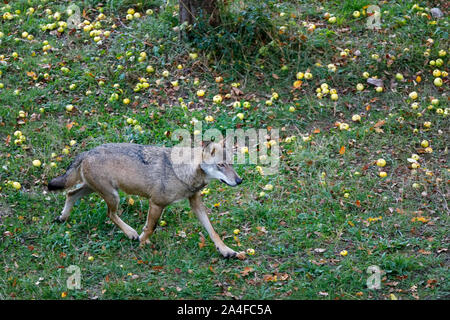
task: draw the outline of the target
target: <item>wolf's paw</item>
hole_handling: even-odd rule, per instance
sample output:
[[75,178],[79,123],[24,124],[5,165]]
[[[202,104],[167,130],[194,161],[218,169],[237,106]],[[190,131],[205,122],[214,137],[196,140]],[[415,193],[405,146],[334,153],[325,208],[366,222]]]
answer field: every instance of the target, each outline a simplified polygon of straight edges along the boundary
[[236,254],[236,258],[240,259],[241,260],[245,260],[246,258],[246,253],[242,251],[243,252],[240,252]]
[[219,252],[221,253],[224,258],[231,258],[235,257],[238,253],[230,248],[226,247],[224,248],[218,248]]
[[129,239],[136,241],[140,240],[139,239],[139,235],[136,231],[132,229],[132,230],[129,231],[125,234],[127,235]]
[[140,243],[140,247],[144,247],[146,244],[150,244],[150,239],[149,241],[148,237],[145,237],[144,234],[141,234],[138,239]]
[[54,222],[62,223],[66,221],[68,219],[64,219],[62,215],[55,217]]
[[140,247],[144,247],[146,245],[150,244],[150,240],[148,239],[147,239],[143,241],[139,240],[140,246]]

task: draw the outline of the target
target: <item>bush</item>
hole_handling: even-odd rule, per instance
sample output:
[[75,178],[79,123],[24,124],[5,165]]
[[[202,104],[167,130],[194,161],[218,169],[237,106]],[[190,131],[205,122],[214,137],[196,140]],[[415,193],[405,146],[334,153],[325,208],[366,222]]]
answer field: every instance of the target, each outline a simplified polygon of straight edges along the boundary
[[[190,33],[190,40],[193,46],[208,53],[210,58],[220,65],[233,63],[233,68],[237,71],[242,71],[253,65],[256,59],[261,63],[270,58],[270,64],[275,63],[277,66],[291,54],[296,53],[299,48],[300,42],[296,36],[293,40],[290,36],[289,30],[285,31],[280,31],[277,21],[278,13],[273,6],[272,2],[249,1],[236,6],[236,3],[231,4],[221,10],[221,24],[217,27],[211,27],[206,20],[199,18],[197,23],[193,27]],[[286,27],[292,27],[292,24]]]

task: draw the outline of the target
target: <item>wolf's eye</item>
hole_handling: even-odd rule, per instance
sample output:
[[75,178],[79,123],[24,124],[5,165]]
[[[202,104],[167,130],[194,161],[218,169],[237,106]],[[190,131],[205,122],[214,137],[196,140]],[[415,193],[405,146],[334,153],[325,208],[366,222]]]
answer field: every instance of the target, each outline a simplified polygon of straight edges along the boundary
[[218,165],[217,163],[217,166],[223,168],[225,165],[223,163],[219,163]]

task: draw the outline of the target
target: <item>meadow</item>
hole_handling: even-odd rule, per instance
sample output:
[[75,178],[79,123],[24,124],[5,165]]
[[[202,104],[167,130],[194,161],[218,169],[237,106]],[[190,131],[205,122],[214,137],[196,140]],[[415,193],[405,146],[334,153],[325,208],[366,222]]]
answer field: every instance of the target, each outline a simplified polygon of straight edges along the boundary
[[[20,0],[0,4],[0,299],[405,299],[449,299],[449,232],[448,90],[448,6],[440,1],[378,1],[378,11],[368,12],[371,1],[228,1],[221,14],[221,25],[215,28],[200,22],[190,29],[178,23],[178,1],[87,0],[83,1]],[[259,165],[243,164],[234,166],[244,182],[234,189],[215,180],[202,192],[213,226],[230,248],[247,253],[245,260],[223,259],[185,201],[167,207],[147,247],[130,240],[107,217],[105,202],[96,194],[79,201],[66,224],[53,221],[64,206],[65,194],[48,192],[47,182],[62,174],[77,154],[104,143],[119,142],[174,146],[172,133],[181,127],[192,131],[197,120],[205,129],[279,129],[279,139],[265,142],[280,147],[280,160],[277,174],[267,175]],[[149,203],[142,198],[121,193],[121,218],[141,233]],[[74,273],[72,265],[79,269],[81,288],[69,289],[66,282]],[[440,18],[431,9],[437,5],[444,14]]]

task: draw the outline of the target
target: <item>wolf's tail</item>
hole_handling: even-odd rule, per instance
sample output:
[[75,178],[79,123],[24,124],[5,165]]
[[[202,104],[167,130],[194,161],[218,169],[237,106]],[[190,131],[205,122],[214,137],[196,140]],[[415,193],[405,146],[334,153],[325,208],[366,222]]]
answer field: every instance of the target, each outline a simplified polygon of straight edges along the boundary
[[48,184],[48,190],[51,191],[62,190],[70,187],[74,185],[81,180],[80,172],[79,171],[81,163],[85,156],[85,152],[76,157],[76,158],[68,168],[65,174],[61,176],[55,178],[51,180]]

